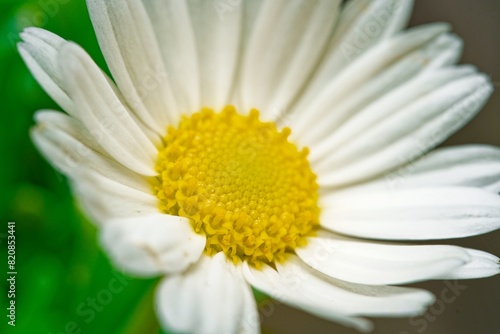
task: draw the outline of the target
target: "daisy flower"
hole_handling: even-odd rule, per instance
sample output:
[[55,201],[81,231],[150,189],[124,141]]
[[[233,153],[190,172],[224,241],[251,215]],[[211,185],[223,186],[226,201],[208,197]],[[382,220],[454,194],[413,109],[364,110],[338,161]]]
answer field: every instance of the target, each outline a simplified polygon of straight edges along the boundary
[[112,78],[101,71],[81,47],[42,29],[28,28],[21,34],[20,53],[36,79],[66,113],[44,110],[36,113],[32,139],[49,161],[69,178],[79,202],[99,227],[101,244],[117,267],[135,276],[164,276],[156,292],[157,316],[164,327],[183,333],[259,333],[259,318],[251,286],[283,303],[362,331],[371,331],[372,323],[364,317],[404,317],[422,314],[436,298],[428,291],[398,285],[425,280],[478,278],[499,274],[499,258],[482,251],[444,244],[423,245],[420,241],[468,237],[500,228],[500,148],[480,144],[431,150],[469,121],[483,106],[493,90],[487,76],[468,65],[457,65],[463,45],[447,24],[431,24],[404,30],[412,9],[411,0],[352,0],[344,4],[338,0],[191,0],[87,0],[91,19]]

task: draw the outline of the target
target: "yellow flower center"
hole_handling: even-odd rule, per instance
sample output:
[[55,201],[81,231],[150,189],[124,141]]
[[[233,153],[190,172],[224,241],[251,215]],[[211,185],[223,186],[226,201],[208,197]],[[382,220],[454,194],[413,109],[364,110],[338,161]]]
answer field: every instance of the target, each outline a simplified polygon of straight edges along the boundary
[[160,202],[160,210],[165,213],[190,218],[193,227],[196,232],[205,234],[207,239],[205,251],[210,256],[222,251],[236,263],[245,260],[258,267],[263,263],[270,263],[284,260],[284,254],[306,243],[306,237],[311,235],[317,227],[319,214],[316,175],[312,172],[307,159],[308,149],[298,150],[296,146],[288,141],[289,129],[278,130],[274,123],[259,121],[259,111],[253,109],[248,116],[239,115],[232,106],[227,106],[219,114],[210,109],[205,109],[181,120],[177,128],[170,126],[164,140],[165,146],[159,153],[156,167],[159,174],[155,190]]

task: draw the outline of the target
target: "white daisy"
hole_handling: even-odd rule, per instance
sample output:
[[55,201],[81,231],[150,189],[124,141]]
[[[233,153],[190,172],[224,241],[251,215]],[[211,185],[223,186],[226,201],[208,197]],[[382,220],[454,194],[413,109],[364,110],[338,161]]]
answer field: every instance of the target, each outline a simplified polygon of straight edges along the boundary
[[362,316],[404,317],[423,313],[434,300],[433,294],[420,289],[391,286],[423,280],[477,278],[500,273],[498,258],[482,251],[447,245],[411,245],[388,240],[414,241],[468,237],[500,228],[500,148],[479,145],[445,148],[427,153],[466,123],[480,110],[493,90],[488,78],[471,66],[456,66],[463,45],[446,24],[432,24],[404,30],[413,1],[385,0],[352,0],[343,5],[338,0],[190,1],[162,0],[87,0],[91,18],[113,79],[108,78],[79,46],[42,29],[30,28],[23,31],[19,51],[33,74],[47,92],[66,112],[39,111],[32,134],[35,144],[56,167],[69,177],[83,206],[99,225],[102,245],[116,266],[136,276],[165,276],[157,291],[157,314],[163,325],[176,331],[202,333],[259,333],[259,321],[251,285],[284,303],[362,331],[369,331],[373,325]]

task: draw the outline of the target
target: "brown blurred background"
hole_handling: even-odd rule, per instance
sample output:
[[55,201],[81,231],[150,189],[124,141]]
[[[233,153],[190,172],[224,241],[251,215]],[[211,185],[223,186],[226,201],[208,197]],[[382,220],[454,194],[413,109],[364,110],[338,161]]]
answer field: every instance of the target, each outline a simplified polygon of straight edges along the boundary
[[[461,63],[476,65],[481,71],[490,75],[496,89],[488,104],[474,120],[443,144],[447,146],[475,143],[500,145],[500,0],[417,0],[410,24],[412,26],[434,22],[448,22],[452,24],[454,32],[465,40],[464,54]],[[494,277],[475,280],[458,281],[464,287],[454,302],[447,304],[441,310],[438,305],[426,313],[427,317],[417,317],[411,323],[408,318],[396,319],[374,319],[375,325],[374,334],[500,334],[500,275]],[[353,334],[358,332],[282,305],[276,305],[271,315],[263,320],[264,333],[272,334],[293,333],[318,333]],[[461,240],[450,240],[449,243],[483,250],[500,256],[500,231],[485,235]],[[432,291],[437,297],[447,286],[444,281],[433,281],[413,285]]]

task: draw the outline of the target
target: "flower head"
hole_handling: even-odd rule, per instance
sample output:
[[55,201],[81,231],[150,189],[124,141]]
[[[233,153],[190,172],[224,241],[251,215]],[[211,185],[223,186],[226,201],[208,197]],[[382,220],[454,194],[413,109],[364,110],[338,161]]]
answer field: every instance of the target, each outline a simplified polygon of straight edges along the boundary
[[259,321],[251,285],[286,304],[366,332],[373,326],[364,316],[408,316],[422,313],[434,300],[432,293],[419,289],[393,286],[428,279],[489,277],[500,272],[498,258],[485,252],[448,245],[415,245],[394,242],[460,238],[488,232],[500,228],[500,148],[477,145],[431,150],[466,123],[480,110],[493,90],[488,78],[470,66],[456,66],[463,45],[446,24],[434,24],[403,30],[412,8],[412,0],[352,0],[344,4],[337,0],[189,1],[161,0],[87,0],[88,6],[100,45],[113,78],[106,76],[80,47],[44,30],[28,27],[18,48],[29,68],[50,96],[67,112],[38,111],[32,139],[49,160],[70,179],[79,201],[100,228],[100,241],[116,266],[136,276],[165,276],[157,291],[157,313],[163,326],[182,332],[213,333],[258,333]]

